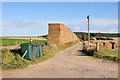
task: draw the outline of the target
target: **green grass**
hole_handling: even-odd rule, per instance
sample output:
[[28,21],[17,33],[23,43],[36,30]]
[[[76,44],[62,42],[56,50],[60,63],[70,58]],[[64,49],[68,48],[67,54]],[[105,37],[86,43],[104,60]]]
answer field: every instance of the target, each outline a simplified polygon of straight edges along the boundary
[[[24,43],[29,43],[30,41],[31,40],[23,39],[4,39],[3,37],[2,42],[2,46],[9,46],[18,45]],[[32,43],[38,43],[43,42],[47,42],[47,40],[33,40]]]
[[24,68],[28,66],[29,65],[39,63],[53,57],[53,55],[54,57],[56,53],[61,50],[65,49],[78,43],[79,42],[71,42],[63,45],[51,46],[45,46],[44,52],[44,56],[40,56],[40,57],[35,59],[29,60],[22,59],[20,55],[19,54],[20,52],[20,48],[14,49],[15,52],[14,53],[10,51],[13,51],[11,50],[3,49],[2,52],[2,66],[3,70],[9,70],[13,69]]
[[83,50],[83,52],[89,56],[94,56],[96,58],[107,59],[108,60],[119,61],[120,60],[120,56],[118,54],[118,49],[111,49],[105,48],[101,48],[99,52],[96,52],[96,49],[91,49],[87,50],[87,47],[84,47]]
[[30,62],[24,59],[22,59],[20,55],[16,53],[17,54],[12,53],[8,50],[7,49],[5,53],[2,53],[2,69],[6,69],[6,70],[10,69],[23,68],[27,65],[31,63]]
[[102,50],[94,55],[94,56],[100,58],[111,60],[116,61],[118,61],[119,57],[118,56],[118,50],[116,49],[100,49]]

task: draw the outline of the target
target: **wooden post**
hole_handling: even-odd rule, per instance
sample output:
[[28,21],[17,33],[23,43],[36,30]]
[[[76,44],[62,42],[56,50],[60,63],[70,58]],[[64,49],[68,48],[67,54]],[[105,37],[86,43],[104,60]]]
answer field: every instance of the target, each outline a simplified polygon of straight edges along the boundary
[[28,50],[26,50],[22,57],[23,59],[25,55],[26,55],[27,51]]
[[99,51],[100,47],[99,46],[99,42],[96,42],[96,51]]
[[89,27],[89,15],[87,16],[88,22],[88,45],[89,47],[90,38]]
[[31,34],[30,43],[32,43],[32,31]]

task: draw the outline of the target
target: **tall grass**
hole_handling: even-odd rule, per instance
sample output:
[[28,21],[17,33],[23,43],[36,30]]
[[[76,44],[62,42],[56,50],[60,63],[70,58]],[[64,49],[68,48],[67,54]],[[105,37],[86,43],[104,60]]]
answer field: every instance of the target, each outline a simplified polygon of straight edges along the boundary
[[8,50],[6,49],[2,50],[2,66],[3,70],[8,70],[13,69],[24,68],[28,66],[29,65],[39,63],[53,57],[53,55],[54,57],[56,53],[61,50],[65,49],[78,43],[79,42],[71,42],[63,45],[51,46],[45,46],[44,52],[44,56],[40,56],[40,57],[35,59],[29,60],[22,59],[19,53],[20,53],[20,49],[14,49],[14,53],[13,54],[13,50]]
[[30,63],[30,62],[26,60],[21,58],[21,56],[17,53],[11,53],[9,50],[5,49],[3,50],[2,51],[2,69],[10,69],[23,68]]

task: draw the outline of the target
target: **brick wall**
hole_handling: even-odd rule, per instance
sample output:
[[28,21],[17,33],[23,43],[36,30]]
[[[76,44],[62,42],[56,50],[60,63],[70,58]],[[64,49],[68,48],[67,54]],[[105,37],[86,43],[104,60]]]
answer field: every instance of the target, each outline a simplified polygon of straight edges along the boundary
[[49,28],[48,42],[48,46],[50,44],[62,44],[67,43],[72,41],[76,41],[79,40],[77,36],[75,35],[77,34],[75,34],[68,28],[63,24],[57,23],[50,23],[52,24],[48,24]]

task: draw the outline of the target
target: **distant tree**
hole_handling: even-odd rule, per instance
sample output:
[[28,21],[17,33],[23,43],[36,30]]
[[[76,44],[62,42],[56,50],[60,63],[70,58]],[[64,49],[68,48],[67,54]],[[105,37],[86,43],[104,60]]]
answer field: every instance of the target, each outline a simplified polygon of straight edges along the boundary
[[[98,32],[100,33],[91,33],[90,35],[93,37],[118,37],[119,36],[120,38],[120,34],[116,33],[102,33]],[[81,35],[82,36],[82,40],[84,40],[84,35],[86,34],[87,36],[87,33],[83,32],[75,32],[76,35]]]
[[93,33],[90,34],[91,37],[95,37],[95,34]]

